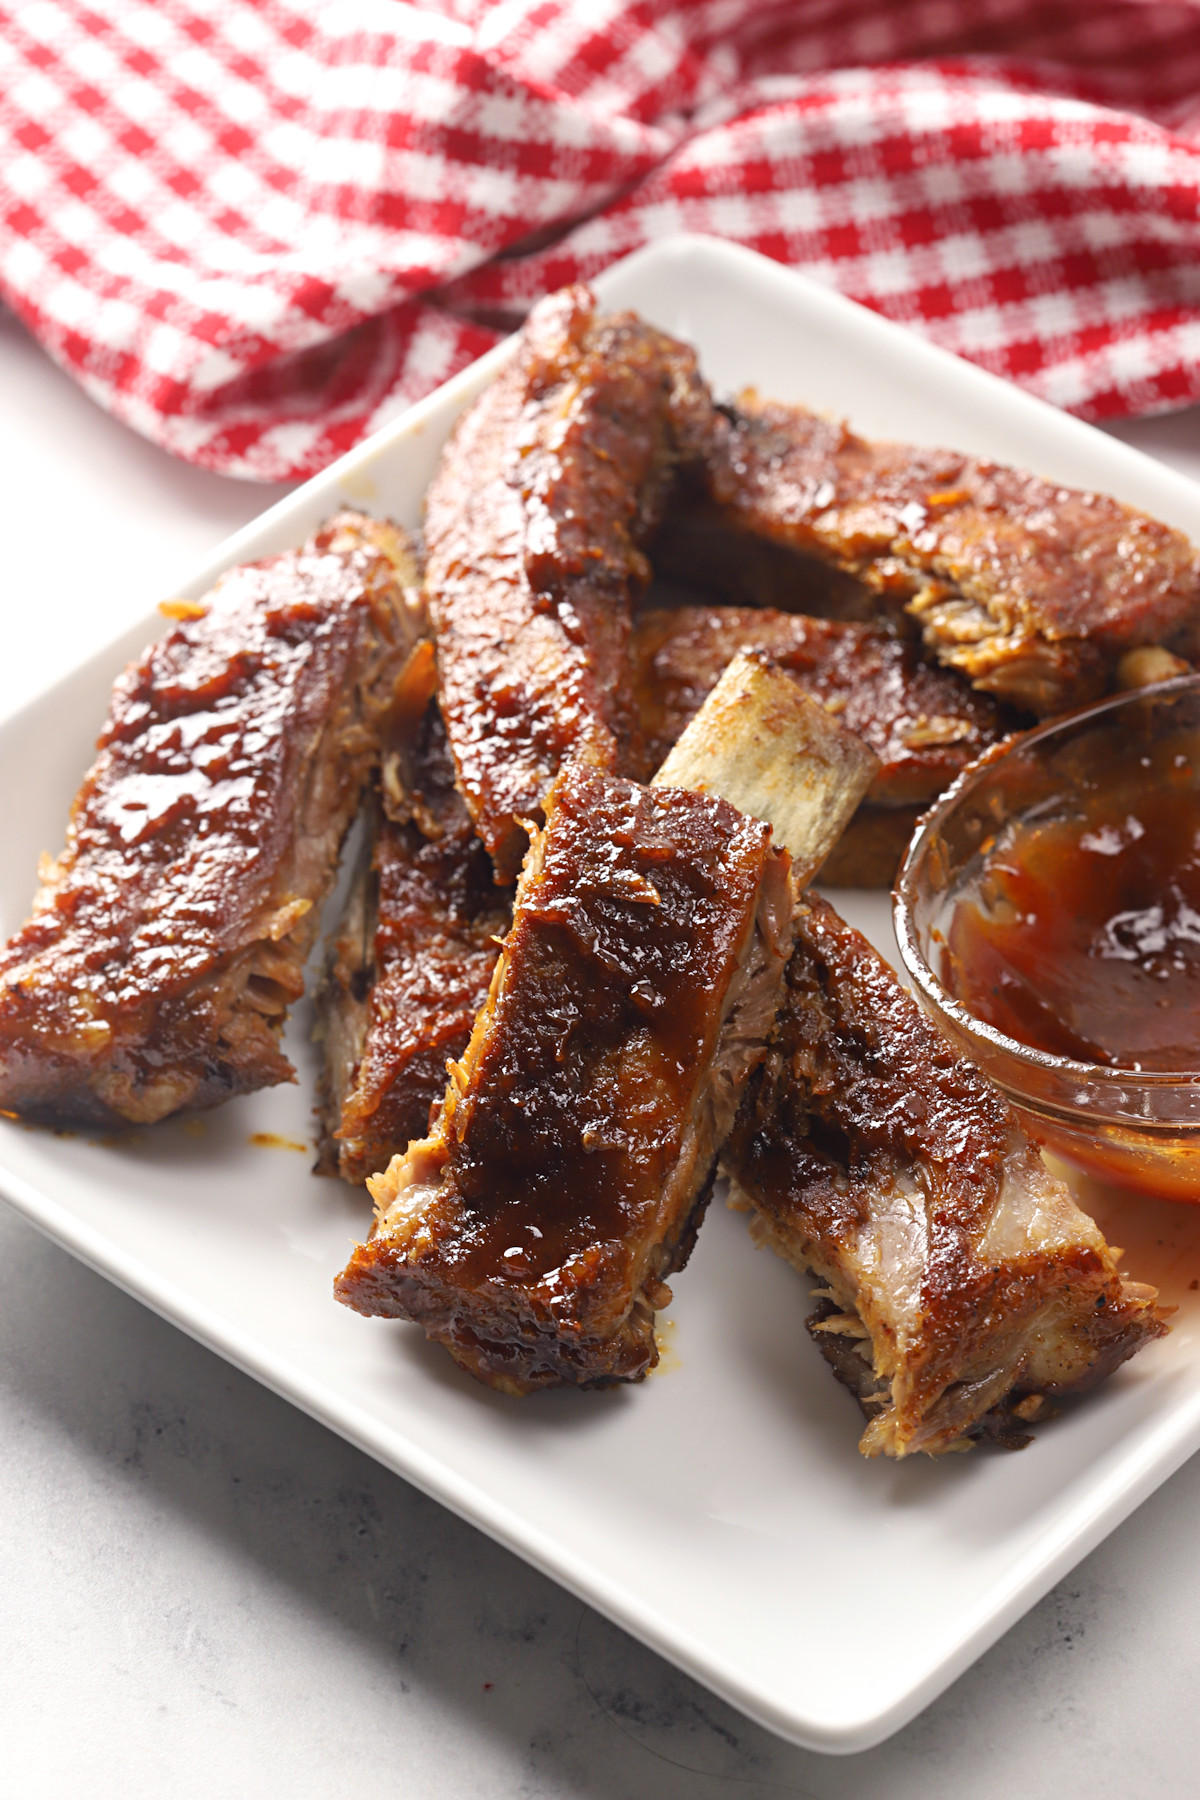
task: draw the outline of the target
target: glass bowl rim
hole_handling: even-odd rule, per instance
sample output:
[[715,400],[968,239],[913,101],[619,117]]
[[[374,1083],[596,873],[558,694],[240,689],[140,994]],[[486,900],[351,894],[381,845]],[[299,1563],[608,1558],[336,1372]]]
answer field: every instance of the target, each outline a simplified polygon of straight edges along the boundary
[[[1019,1066],[1113,1091],[1124,1088],[1163,1093],[1200,1085],[1200,1071],[1141,1071],[1080,1061],[1030,1047],[977,1017],[946,989],[917,942],[913,897],[916,869],[932,840],[965,796],[981,787],[997,765],[1021,750],[1149,697],[1170,697],[1193,692],[1200,696],[1199,670],[1160,682],[1128,690],[1076,708],[1023,731],[1011,733],[965,767],[918,822],[898,872],[892,897],[893,924],[904,968],[937,1014],[946,1014],[969,1039],[977,1039]],[[1031,1097],[1028,1103],[1038,1108],[1040,1103]]]

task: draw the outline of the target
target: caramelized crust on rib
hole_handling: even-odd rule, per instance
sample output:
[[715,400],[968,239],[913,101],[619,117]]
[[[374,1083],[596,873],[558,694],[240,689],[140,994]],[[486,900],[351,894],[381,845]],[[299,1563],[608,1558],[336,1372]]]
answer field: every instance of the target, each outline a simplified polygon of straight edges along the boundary
[[904,609],[919,624],[927,649],[982,689],[1041,716],[1093,698],[1111,685],[1117,659],[1135,645],[1166,644],[1188,654],[1200,628],[1200,570],[1195,549],[1182,534],[1110,498],[1057,486],[1030,474],[950,451],[863,441],[841,423],[745,395],[705,444],[709,488],[728,523],[834,564]]
[[989,1436],[1014,1446],[1054,1398],[1088,1389],[1165,1329],[1154,1291],[1122,1278],[1104,1237],[1045,1166],[998,1092],[939,1035],[870,946],[823,901],[809,894],[799,912],[786,998],[767,1062],[751,1082],[723,1157],[741,1201],[753,1209],[756,1238],[824,1283],[810,1329],[837,1372],[859,1395],[870,1422],[860,1444],[865,1454],[941,1453]]
[[375,1226],[337,1282],[337,1297],[361,1312],[415,1319],[477,1377],[512,1394],[551,1384],[593,1385],[640,1378],[657,1360],[652,1314],[670,1297],[663,1279],[686,1261],[711,1182],[716,1155],[771,1026],[790,937],[789,859],[771,848],[770,830],[720,800],[675,789],[650,789],[570,763],[547,799],[547,825],[531,849],[489,998],[429,1138],[413,1145],[370,1185],[378,1208]]
[[[334,943],[319,1003],[326,1052],[321,1107],[324,1128],[321,1167],[359,1185],[430,1128],[431,1111],[445,1092],[447,1061],[461,1058],[487,994],[501,938],[511,925],[511,892],[495,887],[491,865],[453,786],[452,767],[436,702],[430,703],[406,758],[405,819],[392,819],[377,805],[369,822],[367,850]],[[385,789],[393,806],[402,793],[396,781],[385,779]]]
[[874,751],[881,765],[866,799],[874,807],[905,807],[932,800],[973,759],[1003,735],[1007,727],[999,708],[949,672],[926,664],[914,643],[898,639],[880,625],[829,621],[765,608],[680,606],[643,612],[635,622],[633,646],[634,691],[647,768],[657,768],[739,649],[762,650]]
[[577,287],[550,296],[533,310],[515,357],[463,418],[445,451],[426,501],[427,581],[438,649],[442,708],[462,793],[502,884],[515,878],[528,841],[520,820],[538,818],[548,788],[566,759],[610,769],[632,766],[628,657],[631,598],[645,586],[649,571],[641,548],[658,520],[684,420],[691,437],[702,442],[712,407],[690,351],[630,314],[597,317],[589,290]]
[[29,921],[0,952],[0,1104],[29,1118],[67,1123],[153,1122],[184,1106],[205,1106],[294,1076],[278,1042],[287,1007],[302,991],[302,969],[342,841],[374,764],[398,666],[414,635],[413,611],[404,591],[414,571],[404,534],[358,515],[342,515],[296,552],[228,572],[194,618],[177,626],[118,679],[96,761],[73,802],[66,849],[47,869]]

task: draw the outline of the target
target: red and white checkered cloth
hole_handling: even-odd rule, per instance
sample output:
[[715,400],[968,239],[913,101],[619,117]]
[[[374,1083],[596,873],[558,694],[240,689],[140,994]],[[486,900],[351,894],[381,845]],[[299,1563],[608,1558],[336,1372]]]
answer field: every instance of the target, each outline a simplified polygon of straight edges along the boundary
[[307,475],[475,357],[544,290],[595,271],[648,240],[685,228],[729,237],[794,266],[1057,403],[1093,418],[1168,408],[1200,397],[1200,5],[1146,0],[458,0],[0,0],[0,293],[96,400],[169,450],[214,469],[265,478]]

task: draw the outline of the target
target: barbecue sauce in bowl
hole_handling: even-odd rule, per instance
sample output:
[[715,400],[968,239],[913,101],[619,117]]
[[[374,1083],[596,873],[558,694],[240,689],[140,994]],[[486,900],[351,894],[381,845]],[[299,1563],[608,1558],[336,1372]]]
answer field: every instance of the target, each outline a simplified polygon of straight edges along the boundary
[[897,879],[894,919],[901,956],[919,998],[954,1045],[1001,1088],[1034,1138],[1092,1176],[1146,1194],[1200,1202],[1200,673],[1101,701],[1012,738],[968,767],[920,822]]
[[974,892],[959,899],[950,923],[942,973],[953,992],[977,1017],[1026,1045],[1077,1061],[1149,1073],[1200,1069],[1200,795],[1193,786],[1190,758],[1163,745],[1125,771],[1098,771],[1095,785],[1075,796],[1067,814],[1012,823],[986,858]]

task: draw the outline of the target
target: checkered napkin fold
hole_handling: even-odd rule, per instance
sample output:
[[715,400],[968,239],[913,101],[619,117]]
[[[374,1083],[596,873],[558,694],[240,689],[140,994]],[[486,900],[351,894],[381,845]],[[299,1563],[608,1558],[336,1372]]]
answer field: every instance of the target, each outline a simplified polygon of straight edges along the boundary
[[1058,404],[1094,419],[1167,408],[1200,398],[1200,5],[1114,0],[425,0],[0,0],[0,294],[97,401],[168,450],[214,469],[263,479],[306,476],[463,366],[519,320],[534,297],[679,229],[715,233],[787,263]]

